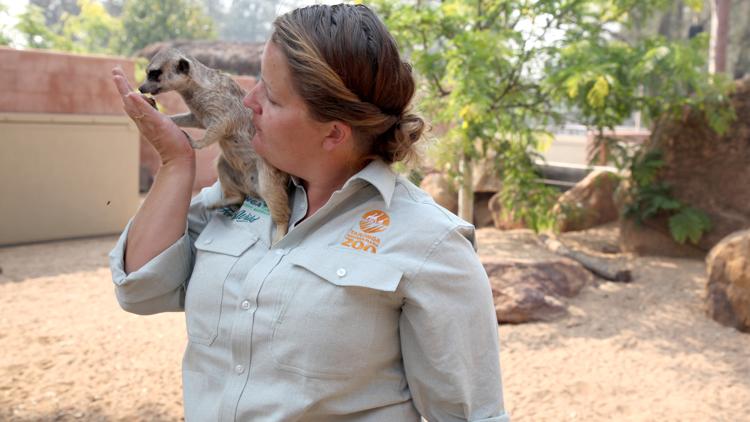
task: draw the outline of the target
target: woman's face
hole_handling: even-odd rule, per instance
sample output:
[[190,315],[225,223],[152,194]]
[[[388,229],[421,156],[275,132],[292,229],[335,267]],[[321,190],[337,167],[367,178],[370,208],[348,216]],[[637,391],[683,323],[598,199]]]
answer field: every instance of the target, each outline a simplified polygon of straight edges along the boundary
[[285,55],[275,44],[269,41],[266,45],[261,60],[261,77],[258,82],[243,100],[244,105],[254,111],[253,122],[256,132],[251,142],[258,154],[275,167],[290,174],[305,178],[305,169],[313,165],[322,152],[321,144],[326,132],[326,126],[312,119],[303,100],[293,88],[291,74]]

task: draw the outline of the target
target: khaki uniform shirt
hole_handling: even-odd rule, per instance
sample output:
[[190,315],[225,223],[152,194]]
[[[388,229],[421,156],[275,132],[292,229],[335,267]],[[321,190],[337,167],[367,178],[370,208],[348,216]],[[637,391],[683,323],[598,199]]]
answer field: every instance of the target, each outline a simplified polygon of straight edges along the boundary
[[140,314],[185,310],[188,339],[183,362],[184,413],[187,421],[419,421],[421,416],[431,421],[509,421],[504,410],[498,354],[497,324],[489,282],[473,248],[473,227],[434,203],[426,194],[380,161],[374,161],[353,177],[315,214],[298,223],[307,212],[306,191],[297,181],[290,196],[293,228],[281,241],[271,246],[273,226],[265,203],[249,197],[239,210],[206,208],[222,195],[219,184],[202,190],[191,202],[185,235],[137,271],[125,274],[123,260],[130,222],[109,256],[117,299],[124,310]]

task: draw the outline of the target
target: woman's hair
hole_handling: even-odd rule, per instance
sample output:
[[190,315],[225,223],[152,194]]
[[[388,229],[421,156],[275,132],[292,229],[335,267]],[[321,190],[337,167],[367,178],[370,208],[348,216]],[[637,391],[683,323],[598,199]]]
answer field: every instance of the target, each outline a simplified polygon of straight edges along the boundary
[[409,63],[402,62],[395,41],[384,25],[370,9],[362,5],[342,5],[333,6],[317,5],[294,10],[275,19],[271,41],[283,51],[289,63],[295,91],[303,98],[313,118],[322,122],[340,120],[350,125],[367,158],[379,157],[388,163],[398,162],[414,155],[414,143],[420,138],[425,126],[424,121],[408,109],[416,88]]

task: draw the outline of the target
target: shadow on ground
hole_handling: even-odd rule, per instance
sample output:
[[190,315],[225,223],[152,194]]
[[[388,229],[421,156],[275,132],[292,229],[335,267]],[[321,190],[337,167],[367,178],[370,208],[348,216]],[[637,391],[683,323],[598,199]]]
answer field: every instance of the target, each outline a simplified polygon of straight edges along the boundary
[[0,247],[0,284],[8,282],[18,282],[30,279],[61,275],[71,273],[91,271],[104,267],[108,267],[108,254],[116,242],[118,236],[111,235],[99,237],[49,242],[5,247]]

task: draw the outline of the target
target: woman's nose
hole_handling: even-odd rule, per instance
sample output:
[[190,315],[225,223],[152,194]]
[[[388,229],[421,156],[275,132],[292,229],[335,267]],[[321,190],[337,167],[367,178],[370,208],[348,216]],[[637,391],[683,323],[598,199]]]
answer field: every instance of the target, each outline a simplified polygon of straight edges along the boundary
[[252,110],[254,114],[261,114],[262,112],[260,105],[256,98],[258,85],[254,86],[243,99],[243,104]]

